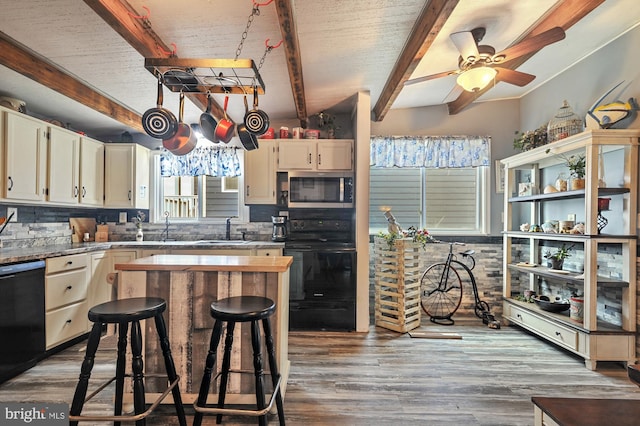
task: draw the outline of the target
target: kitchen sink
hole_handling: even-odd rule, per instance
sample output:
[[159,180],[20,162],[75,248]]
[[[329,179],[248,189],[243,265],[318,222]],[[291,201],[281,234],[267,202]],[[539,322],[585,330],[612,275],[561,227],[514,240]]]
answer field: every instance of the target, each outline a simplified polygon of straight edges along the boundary
[[208,245],[212,244],[227,245],[242,245],[251,243],[253,241],[247,240],[227,240],[221,239],[223,240],[198,240],[193,242],[194,244],[199,245]]

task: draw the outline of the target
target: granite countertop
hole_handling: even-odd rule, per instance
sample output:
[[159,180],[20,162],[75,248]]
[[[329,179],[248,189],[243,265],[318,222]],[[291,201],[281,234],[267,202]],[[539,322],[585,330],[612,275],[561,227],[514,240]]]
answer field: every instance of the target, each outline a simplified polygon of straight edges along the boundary
[[201,271],[208,272],[213,271],[238,272],[286,272],[294,259],[290,256],[239,256],[227,255],[223,256],[213,255],[191,255],[169,254],[151,256],[138,259],[125,263],[115,264],[115,269],[123,271]]
[[133,241],[121,241],[78,243],[61,244],[44,246],[20,248],[0,248],[0,264],[29,261],[74,254],[78,254],[111,249],[192,249],[202,249],[206,250],[225,249],[249,250],[254,249],[284,249],[284,243],[265,241],[221,240],[198,240],[196,241],[145,241],[141,242]]

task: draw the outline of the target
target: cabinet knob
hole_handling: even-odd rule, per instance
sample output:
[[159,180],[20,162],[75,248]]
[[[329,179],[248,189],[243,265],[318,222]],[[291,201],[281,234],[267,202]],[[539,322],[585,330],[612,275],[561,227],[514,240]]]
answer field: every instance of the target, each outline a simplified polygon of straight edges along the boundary
[[74,287],[70,285],[66,287],[67,292],[68,291],[72,289]]
[[11,177],[12,176],[8,176],[8,181],[9,185],[7,189],[9,191],[11,191],[13,186],[13,181]]
[[318,164],[321,164],[321,154],[318,154]]
[[312,164],[312,157],[311,153],[309,153],[308,158],[308,164]]
[[556,331],[555,334],[557,336],[561,336],[562,334],[558,331]]

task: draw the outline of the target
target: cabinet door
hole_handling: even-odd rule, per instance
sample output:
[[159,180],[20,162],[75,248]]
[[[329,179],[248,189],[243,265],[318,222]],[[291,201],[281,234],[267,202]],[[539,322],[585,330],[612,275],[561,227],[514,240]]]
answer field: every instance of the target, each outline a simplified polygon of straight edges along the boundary
[[301,170],[314,170],[316,163],[316,141],[309,141],[298,140],[294,141],[280,141],[278,144],[278,171]]
[[80,145],[80,191],[79,200],[82,205],[102,206],[104,202],[104,144],[100,142],[86,138],[81,138]]
[[[88,307],[90,308],[104,302],[111,301],[115,294],[115,290],[112,285],[108,282],[107,277],[112,270],[111,257],[109,252],[103,251],[91,253],[90,258],[90,272],[91,276],[88,289]],[[92,322],[88,321],[88,329],[91,329]]]
[[317,170],[353,170],[353,145],[352,141],[322,141],[317,143]]
[[49,127],[48,166],[49,164],[48,179],[48,201],[67,204],[77,204],[79,193],[79,154],[80,148],[79,135],[57,127]]
[[46,126],[41,122],[17,113],[6,112],[5,120],[6,164],[5,162],[6,177],[5,175],[6,189],[5,198],[10,199],[36,201],[43,201],[46,191],[46,159],[47,149]]
[[277,177],[275,165],[275,141],[261,140],[259,144],[259,149],[245,152],[244,157],[244,174],[245,196],[245,204],[276,204],[276,183]]
[[111,207],[134,208],[134,189],[133,185],[134,173],[134,162],[133,164],[134,148],[132,145],[116,145],[108,144],[105,147],[105,207]]

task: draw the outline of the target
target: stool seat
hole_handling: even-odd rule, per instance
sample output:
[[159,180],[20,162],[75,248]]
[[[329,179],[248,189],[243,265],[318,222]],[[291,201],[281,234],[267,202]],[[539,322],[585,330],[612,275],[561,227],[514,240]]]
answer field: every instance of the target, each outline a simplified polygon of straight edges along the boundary
[[[94,323],[89,336],[80,374],[69,413],[69,425],[76,426],[81,421],[113,421],[114,426],[119,426],[122,421],[131,422],[135,421],[136,426],[146,426],[146,418],[170,392],[171,394],[180,426],[186,426],[186,419],[178,384],[179,380],[171,352],[165,323],[162,315],[166,308],[166,300],[155,297],[138,297],[107,302],[92,307],[88,313],[88,318]],[[142,328],[139,321],[152,318],[154,321],[157,335],[164,359],[166,375],[149,374],[145,377],[162,377],[169,382],[166,389],[147,410],[145,396]],[[88,387],[104,324],[117,324],[118,332],[117,355],[115,376],[87,396]],[[115,382],[114,415],[82,415],[83,405],[94,397],[112,382]],[[122,415],[125,376],[131,378],[134,413],[130,415]],[[125,370],[127,341],[129,329],[130,333],[131,362],[132,374],[127,374]]]
[[[273,300],[265,297],[247,295],[226,298],[211,303],[210,312],[214,322],[198,398],[194,401],[193,406],[196,412],[194,417],[193,426],[198,426],[202,424],[204,414],[217,414],[216,422],[221,423],[223,415],[248,415],[258,417],[259,426],[267,426],[267,415],[275,402],[277,410],[280,426],[285,426],[285,421],[281,385],[281,376],[278,370],[273,339],[269,317],[275,312],[276,304]],[[238,409],[225,407],[226,392],[230,373],[247,373],[254,376],[256,401],[256,409]],[[251,327],[251,344],[253,351],[253,371],[235,370],[230,369],[235,324],[245,322],[250,322]],[[220,379],[218,394],[218,404],[214,407],[207,404],[208,397],[217,356],[218,345],[223,334],[222,325],[225,321],[227,325],[223,354],[223,359],[220,373],[215,377]],[[266,398],[261,343],[259,327],[260,322],[263,328],[268,359],[273,390],[268,404]]]
[[276,303],[272,300],[268,298],[256,296],[238,296],[219,300],[211,303],[210,311],[212,318],[223,321],[244,322],[260,320],[271,316],[275,311],[276,307]]
[[89,320],[93,322],[110,323],[132,322],[154,317],[166,310],[166,302],[163,298],[149,297],[140,297],[135,298],[123,299],[106,302],[95,306],[90,309],[88,315]]

